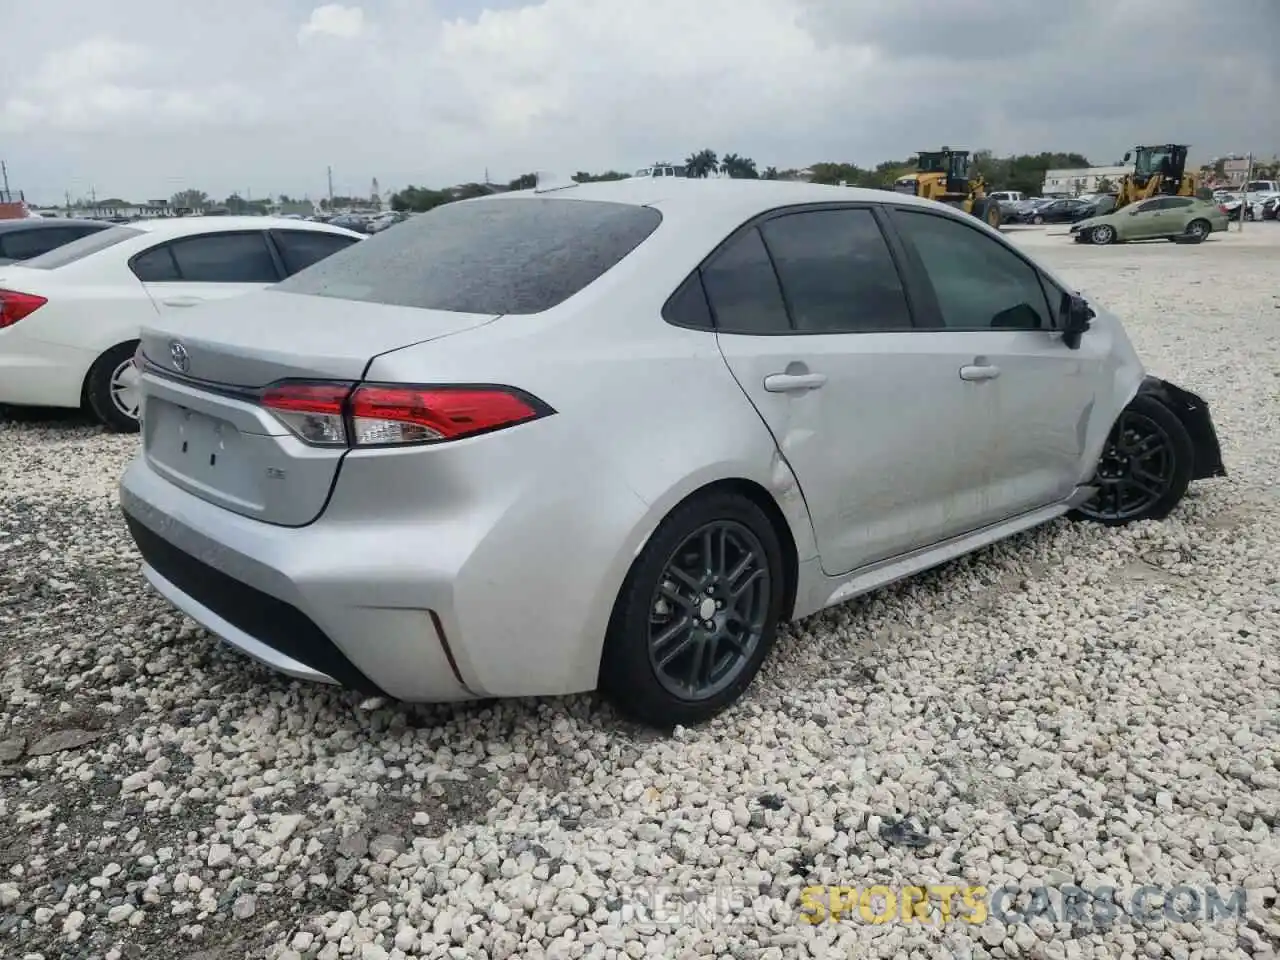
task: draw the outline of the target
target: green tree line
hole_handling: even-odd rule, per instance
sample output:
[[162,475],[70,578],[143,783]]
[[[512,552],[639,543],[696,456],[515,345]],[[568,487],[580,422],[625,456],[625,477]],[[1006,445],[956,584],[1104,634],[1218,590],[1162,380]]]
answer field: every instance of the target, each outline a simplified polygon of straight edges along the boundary
[[[1084,155],[1073,152],[1047,152],[999,157],[989,150],[976,150],[971,157],[970,175],[981,174],[991,190],[1018,190],[1032,195],[1040,193],[1047,169],[1088,167],[1092,165]],[[869,167],[847,162],[827,161],[811,164],[803,178],[815,183],[889,189],[898,177],[915,170],[917,158],[909,156],[900,160],[888,160]],[[689,153],[683,163],[687,176],[697,178],[719,175],[742,179],[801,179],[802,170],[796,168],[782,169],[770,165],[761,170],[754,158],[732,152],[722,154],[709,147]],[[421,212],[451,201],[480,196],[500,190],[529,189],[536,185],[536,174],[529,173],[498,186],[475,183],[440,189],[412,185],[392,195],[391,203],[394,210]],[[572,178],[578,182],[623,179],[627,174],[611,170],[600,173],[580,171]],[[677,166],[663,160],[652,166]]]

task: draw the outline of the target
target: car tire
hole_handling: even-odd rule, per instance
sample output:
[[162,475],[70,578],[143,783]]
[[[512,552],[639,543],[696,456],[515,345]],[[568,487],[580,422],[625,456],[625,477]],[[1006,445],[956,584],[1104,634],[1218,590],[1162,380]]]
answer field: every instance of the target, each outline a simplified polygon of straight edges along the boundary
[[1189,223],[1185,229],[1185,236],[1188,241],[1194,243],[1201,243],[1212,231],[1212,226],[1208,221],[1201,219],[1195,219]]
[[1045,222],[1043,216],[1039,215],[1032,216],[1032,223],[1036,225],[1043,225]]
[[1139,395],[1124,409],[1108,436],[1093,482],[1100,487],[1096,495],[1071,513],[1072,519],[1089,520],[1111,527],[1145,520],[1161,520],[1167,517],[1183,498],[1191,481],[1194,465],[1194,446],[1188,430],[1175,413],[1154,396]]
[[[662,521],[634,561],[615,602],[606,637],[600,669],[600,691],[623,715],[653,727],[665,729],[706,722],[738,699],[751,683],[774,643],[786,596],[782,545],[772,522],[752,500],[730,491],[718,490],[696,495],[680,504]],[[680,679],[697,675],[698,682],[682,686]],[[708,656],[713,662],[710,669],[704,669]]]
[[1114,228],[1106,224],[1093,227],[1090,232],[1090,242],[1094,244],[1103,245],[1107,245],[1115,242],[1116,238],[1116,232]]
[[[137,345],[137,340],[115,346],[101,355],[91,368],[86,381],[85,398],[90,411],[98,421],[113,433],[133,433],[139,431],[136,402],[130,404],[130,382],[136,382],[136,372],[131,365]],[[127,412],[130,406],[135,412],[131,415]]]

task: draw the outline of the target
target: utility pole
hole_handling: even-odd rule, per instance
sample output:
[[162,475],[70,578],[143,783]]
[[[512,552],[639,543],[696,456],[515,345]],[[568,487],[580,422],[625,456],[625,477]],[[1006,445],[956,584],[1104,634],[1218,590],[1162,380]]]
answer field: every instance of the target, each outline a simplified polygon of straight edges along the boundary
[[64,191],[64,195],[66,204],[65,211],[67,216],[70,217],[71,215],[71,200],[69,190]]
[[1245,220],[1249,208],[1248,199],[1249,194],[1248,185],[1253,173],[1253,154],[1250,152],[1247,156],[1247,161],[1246,172],[1241,195],[1242,200],[1239,212],[1239,223],[1238,232],[1243,232]]
[[328,194],[328,208],[332,213],[334,196],[333,191],[332,169],[329,165],[327,168]]
[[2,174],[3,180],[4,199],[7,203],[10,193],[10,188],[7,173],[7,166],[4,161],[0,161],[0,174]]

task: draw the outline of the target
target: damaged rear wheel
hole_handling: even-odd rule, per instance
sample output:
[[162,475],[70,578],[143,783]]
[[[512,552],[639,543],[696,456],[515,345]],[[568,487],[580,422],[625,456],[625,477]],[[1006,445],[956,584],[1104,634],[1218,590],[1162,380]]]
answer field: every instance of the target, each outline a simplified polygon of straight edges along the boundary
[[1139,395],[1121,414],[1108,437],[1093,480],[1099,492],[1072,513],[1074,518],[1090,520],[1108,525],[1118,525],[1149,519],[1162,520],[1177,506],[1188,488],[1194,468],[1194,447],[1189,433],[1177,415],[1156,398]]

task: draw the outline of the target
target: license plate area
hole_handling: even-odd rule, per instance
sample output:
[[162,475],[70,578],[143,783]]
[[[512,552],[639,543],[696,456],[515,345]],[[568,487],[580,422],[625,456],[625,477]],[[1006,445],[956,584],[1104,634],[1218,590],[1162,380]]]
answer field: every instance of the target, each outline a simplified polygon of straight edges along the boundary
[[152,396],[148,401],[144,422],[144,440],[146,456],[152,467],[172,482],[205,499],[251,513],[261,511],[263,503],[253,463],[256,453],[251,442],[229,421]]

